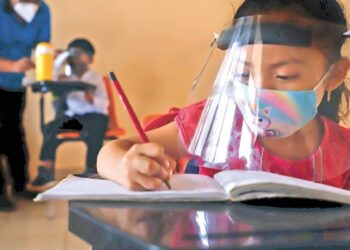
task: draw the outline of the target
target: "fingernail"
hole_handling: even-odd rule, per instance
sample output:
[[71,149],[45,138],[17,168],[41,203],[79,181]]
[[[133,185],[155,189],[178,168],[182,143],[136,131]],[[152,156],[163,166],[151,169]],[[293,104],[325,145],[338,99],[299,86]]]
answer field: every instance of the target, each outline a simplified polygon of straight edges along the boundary
[[165,160],[166,167],[169,167],[170,166],[170,162],[167,160]]
[[169,179],[169,175],[170,176],[168,171],[165,170],[162,175],[164,179]]
[[169,173],[169,178],[173,176],[174,173],[173,170],[170,170]]

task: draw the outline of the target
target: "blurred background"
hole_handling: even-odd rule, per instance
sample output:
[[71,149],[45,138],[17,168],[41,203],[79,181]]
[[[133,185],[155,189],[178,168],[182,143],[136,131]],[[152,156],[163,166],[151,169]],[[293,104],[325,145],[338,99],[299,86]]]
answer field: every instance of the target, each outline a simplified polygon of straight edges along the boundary
[[[68,42],[77,37],[86,37],[93,43],[96,49],[95,61],[92,68],[102,75],[107,75],[108,71],[114,70],[140,120],[147,115],[157,113],[163,113],[173,106],[185,106],[191,86],[207,55],[215,32],[219,33],[225,27],[230,25],[234,11],[232,7],[241,1],[221,0],[179,0],[175,1],[153,0],[142,1],[132,0],[95,1],[91,0],[45,0],[51,9],[52,21],[52,43],[56,49],[64,49]],[[39,126],[39,95],[28,91],[28,95],[25,116],[25,129],[30,152],[30,170],[31,176],[35,176],[39,151],[42,139]],[[73,160],[79,165],[83,166],[86,151],[83,143],[67,143],[58,148],[56,167],[63,168],[72,164]],[[127,135],[133,134],[134,130],[122,105],[119,101],[117,111],[119,122],[127,131]],[[50,105],[46,105],[46,120],[51,120],[53,113]]]

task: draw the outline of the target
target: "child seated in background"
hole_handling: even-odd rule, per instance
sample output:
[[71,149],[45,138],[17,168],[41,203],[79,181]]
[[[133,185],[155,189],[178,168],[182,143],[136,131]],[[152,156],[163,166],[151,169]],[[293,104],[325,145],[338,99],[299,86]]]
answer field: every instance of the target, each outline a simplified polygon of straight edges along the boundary
[[[349,101],[349,92],[344,83],[350,64],[349,59],[341,56],[341,50],[345,40],[343,33],[347,31],[346,26],[347,22],[340,4],[335,0],[330,0],[321,8],[319,0],[245,0],[237,11],[234,22],[242,20],[268,20],[253,27],[250,34],[243,26],[236,26],[244,40],[238,41],[229,48],[238,50],[227,58],[238,62],[227,62],[237,66],[238,72],[220,72],[222,77],[229,75],[232,81],[223,84],[234,86],[225,90],[227,104],[235,99],[238,109],[233,112],[239,119],[233,119],[233,123],[240,123],[247,127],[245,134],[256,134],[252,150],[260,157],[252,157],[253,165],[261,170],[313,181],[346,189],[350,188],[350,130],[342,127],[337,123],[342,119],[346,120],[346,116],[341,116],[340,107],[346,108],[344,114],[348,114],[349,102],[341,106],[341,100]],[[97,165],[98,172],[102,177],[115,181],[130,189],[153,190],[161,187],[164,181],[170,179],[176,168],[176,162],[185,155],[177,149],[183,145],[188,148],[196,132],[196,127],[206,106],[206,102],[200,102],[180,110],[174,122],[146,133],[151,142],[143,144],[136,136],[111,142],[105,145],[99,153]],[[271,115],[272,110],[278,110],[277,126],[289,118],[287,112],[280,112],[285,108],[293,110],[295,120],[288,126],[279,126],[277,130],[267,130],[259,123],[265,121],[261,113],[252,113],[263,101],[270,103],[273,109],[262,110]],[[230,158],[227,163],[229,169],[242,169],[242,164],[248,164],[230,153]],[[211,176],[220,170],[201,165],[199,173]],[[252,94],[258,93],[255,105],[251,105],[246,91],[249,85]],[[237,140],[231,137],[230,148],[234,153],[239,151]],[[221,149],[214,147],[218,144],[210,144],[207,153]],[[273,120],[267,120],[266,127],[276,126]],[[306,106],[301,103],[300,98],[310,100]],[[272,27],[281,27],[282,34],[277,33]],[[286,95],[288,99],[278,98],[278,102],[267,102]],[[212,102],[216,98],[214,94],[207,102]],[[256,32],[260,27],[267,34]],[[245,93],[239,96],[233,89]],[[303,31],[311,36],[302,36]],[[213,134],[222,133],[214,130]],[[262,40],[254,42],[257,37]],[[266,99],[260,100],[263,94]],[[222,110],[223,116],[227,110]],[[182,139],[180,146],[178,138]],[[258,124],[251,124],[252,120]]]
[[54,179],[54,169],[55,153],[59,143],[55,135],[61,132],[78,131],[82,134],[87,147],[86,167],[84,172],[89,173],[97,172],[95,167],[97,155],[103,143],[104,135],[108,125],[108,118],[107,114],[108,104],[108,100],[104,82],[101,76],[89,68],[93,61],[95,50],[92,44],[87,39],[76,39],[68,44],[68,50],[74,51],[67,61],[71,68],[71,76],[60,77],[61,80],[74,81],[82,81],[96,86],[96,90],[80,91],[75,91],[68,94],[66,101],[67,108],[62,116],[58,116],[52,121],[45,125],[43,143],[41,147],[40,158],[40,164],[38,168],[38,173],[32,182],[27,185],[27,190],[33,192],[40,192],[45,190],[55,184]]

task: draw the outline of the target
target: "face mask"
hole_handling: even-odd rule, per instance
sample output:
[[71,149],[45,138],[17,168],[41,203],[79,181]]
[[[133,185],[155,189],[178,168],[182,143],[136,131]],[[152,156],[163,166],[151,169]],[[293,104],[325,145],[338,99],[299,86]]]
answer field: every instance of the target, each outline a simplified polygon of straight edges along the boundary
[[234,82],[234,97],[247,125],[254,134],[269,137],[288,137],[303,127],[312,119],[317,115],[317,105],[316,90],[324,81],[329,71],[328,71],[315,87],[313,90],[299,91],[269,90],[271,89],[259,89],[240,82]]
[[30,23],[34,18],[39,8],[38,4],[32,3],[28,3],[18,2],[14,5],[14,9],[16,13],[28,23]]

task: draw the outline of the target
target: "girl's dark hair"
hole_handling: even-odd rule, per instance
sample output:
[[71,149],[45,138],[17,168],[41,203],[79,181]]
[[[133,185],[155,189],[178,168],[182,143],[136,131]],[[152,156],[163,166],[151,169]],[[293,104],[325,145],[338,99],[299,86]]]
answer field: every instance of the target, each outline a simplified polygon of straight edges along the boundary
[[[347,21],[343,10],[343,6],[336,0],[245,0],[236,12],[235,19],[246,16],[263,14],[267,15],[275,12],[284,11],[289,11],[299,17],[312,18],[327,22],[330,25],[324,25],[317,36],[317,44],[324,52],[329,61],[329,65],[335,62],[341,58],[341,50],[345,40],[343,34],[346,30]],[[332,93],[330,102],[327,101],[326,94],[318,108],[318,113],[323,115],[337,122],[341,120],[346,122],[346,118],[350,112],[349,102],[350,98],[350,92],[343,83],[336,89]],[[345,107],[341,107],[342,97],[346,102]],[[340,25],[331,25],[335,23]]]

